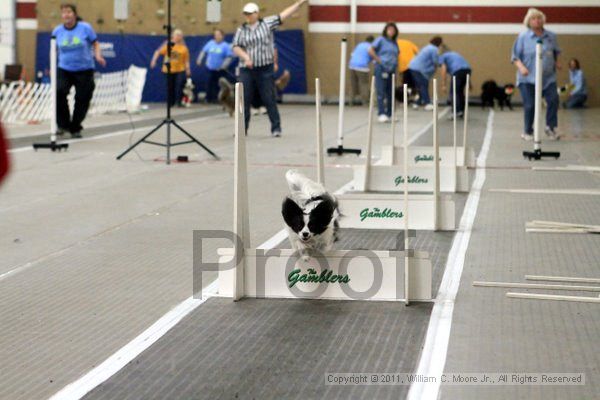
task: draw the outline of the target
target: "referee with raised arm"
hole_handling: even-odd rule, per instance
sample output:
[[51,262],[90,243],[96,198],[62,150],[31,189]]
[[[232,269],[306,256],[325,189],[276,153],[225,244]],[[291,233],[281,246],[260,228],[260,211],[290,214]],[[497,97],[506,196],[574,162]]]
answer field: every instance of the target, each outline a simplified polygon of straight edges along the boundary
[[300,6],[308,0],[299,0],[278,14],[263,18],[259,18],[259,6],[254,3],[247,3],[242,10],[247,22],[238,28],[233,40],[233,51],[240,59],[240,67],[239,81],[244,85],[245,129],[247,135],[250,119],[250,106],[256,89],[266,109],[271,123],[271,133],[273,137],[281,137],[281,126],[274,88],[274,44],[273,31],[286,19],[299,10]]

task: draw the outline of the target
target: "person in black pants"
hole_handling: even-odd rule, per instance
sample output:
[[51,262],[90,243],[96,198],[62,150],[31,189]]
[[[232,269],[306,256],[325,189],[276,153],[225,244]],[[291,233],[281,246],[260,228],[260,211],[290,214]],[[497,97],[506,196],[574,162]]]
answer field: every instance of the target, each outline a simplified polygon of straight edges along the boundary
[[245,129],[247,134],[250,120],[250,107],[256,90],[260,95],[261,99],[267,110],[271,124],[271,137],[280,137],[282,133],[279,113],[276,101],[274,87],[274,38],[272,32],[280,26],[282,22],[298,11],[307,0],[299,0],[278,14],[263,18],[259,18],[259,7],[254,3],[248,3],[244,6],[243,11],[246,22],[238,28],[233,40],[233,51],[240,59],[240,67],[239,80],[244,86],[245,124]]
[[[455,77],[457,86],[456,91],[457,103],[456,108],[457,116],[462,118],[464,114],[465,102],[465,88],[467,75],[471,75],[471,68],[469,64],[459,53],[449,50],[448,47],[443,44],[441,46],[441,54],[438,59],[438,62],[441,67],[442,92],[446,90],[446,77],[449,72],[451,77]],[[453,91],[452,86],[450,86],[449,99],[451,99]]]
[[[77,14],[76,6],[72,4],[61,4],[61,15],[63,24],[56,27],[51,34],[56,38],[58,49],[57,90],[57,116],[58,134],[61,135],[68,130],[73,138],[81,138],[82,124],[87,114],[95,87],[94,78],[94,57],[101,66],[105,66],[106,62],[102,56],[96,34],[90,24],[83,22]],[[73,85],[75,89],[75,104],[72,117],[70,112],[67,98]]]

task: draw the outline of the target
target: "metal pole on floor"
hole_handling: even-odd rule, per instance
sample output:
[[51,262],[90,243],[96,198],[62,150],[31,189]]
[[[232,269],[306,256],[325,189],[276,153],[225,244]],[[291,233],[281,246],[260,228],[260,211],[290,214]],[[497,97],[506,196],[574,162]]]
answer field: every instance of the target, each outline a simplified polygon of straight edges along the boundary
[[60,151],[69,147],[69,144],[65,143],[57,143],[57,134],[58,130],[56,117],[57,119],[57,54],[56,37],[52,36],[50,43],[50,69],[51,91],[50,134],[50,143],[34,143],[33,146],[34,150],[44,148],[51,149],[51,151]]
[[347,44],[347,39],[343,38],[341,42],[340,69],[339,101],[338,118],[337,147],[328,148],[327,153],[331,155],[332,154],[342,155],[345,153],[360,155],[361,151],[360,149],[352,149],[344,148],[343,143],[344,117],[345,97],[346,75]]
[[534,145],[533,152],[527,151],[523,151],[522,155],[530,160],[539,160],[544,157],[553,157],[557,160],[560,156],[560,152],[543,152],[541,149],[541,145],[540,122],[542,107],[541,103],[542,99],[542,40],[538,39],[536,46],[535,75],[535,98],[534,121]]

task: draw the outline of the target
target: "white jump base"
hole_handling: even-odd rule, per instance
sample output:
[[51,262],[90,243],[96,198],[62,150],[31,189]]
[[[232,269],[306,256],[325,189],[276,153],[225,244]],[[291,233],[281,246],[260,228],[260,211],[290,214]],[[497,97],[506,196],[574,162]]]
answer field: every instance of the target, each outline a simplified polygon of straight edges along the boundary
[[[246,249],[243,259],[244,269],[244,297],[255,298],[323,299],[338,300],[405,301],[407,296],[405,292],[405,251],[382,251],[342,250],[326,252],[322,257],[312,257],[305,261],[297,257],[292,249]],[[428,253],[415,251],[409,259],[409,288],[408,299],[412,301],[427,301],[432,299],[432,286],[431,282],[432,268]],[[235,269],[219,270],[219,296],[234,297]],[[232,260],[234,249],[219,249],[220,263],[226,263]],[[298,280],[303,275],[315,279],[324,276],[336,282],[303,282]],[[342,283],[334,277],[341,276]]]
[[[357,165],[353,166],[354,172],[354,179],[355,185],[354,190],[361,191],[390,192],[403,192],[404,188],[404,169],[402,165],[371,165],[368,179],[369,185],[368,190],[364,187],[366,166],[362,165]],[[469,170],[465,167],[444,166],[440,165],[440,191],[448,193],[461,192],[469,192]],[[434,192],[434,174],[433,163],[428,163],[431,165],[409,165],[408,173],[409,177],[408,182],[408,190],[411,192]]]
[[[339,222],[341,228],[402,230],[404,227],[404,219],[407,213],[401,196],[393,193],[375,193],[351,192],[337,196],[341,215]],[[408,200],[408,228],[416,230],[456,230],[455,215],[455,204],[451,197],[446,195],[439,196],[437,214],[434,196],[429,195],[410,194]],[[436,213],[438,220],[436,225]]]

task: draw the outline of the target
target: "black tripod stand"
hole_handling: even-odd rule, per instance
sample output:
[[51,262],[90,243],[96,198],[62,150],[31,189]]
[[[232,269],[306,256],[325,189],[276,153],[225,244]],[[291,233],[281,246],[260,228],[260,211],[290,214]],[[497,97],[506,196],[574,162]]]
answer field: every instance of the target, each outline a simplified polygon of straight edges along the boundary
[[[194,143],[200,146],[216,159],[219,160],[218,156],[206,146],[195,138],[175,121],[171,116],[171,105],[173,98],[173,79],[171,75],[171,55],[173,43],[172,40],[171,9],[171,0],[167,0],[167,23],[164,27],[167,34],[167,51],[165,63],[167,71],[167,114],[165,119],[143,137],[117,156],[117,160],[119,160],[141,143],[146,143],[154,145],[166,147],[166,164],[170,164],[170,150],[172,146]],[[166,126],[167,134],[166,143],[160,143],[146,139],[159,130],[162,126]],[[171,124],[190,139],[185,141],[172,143],[171,140]]]

